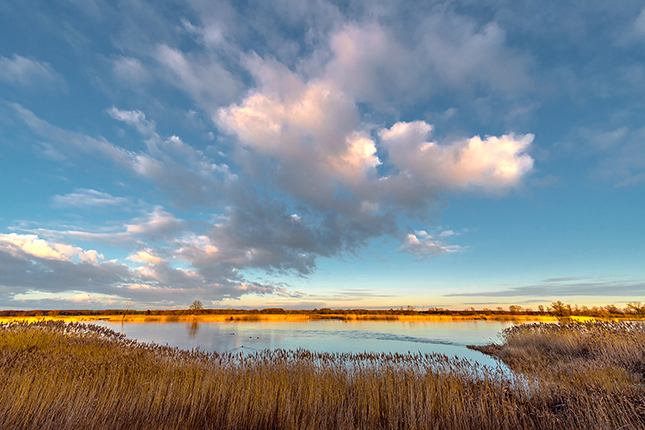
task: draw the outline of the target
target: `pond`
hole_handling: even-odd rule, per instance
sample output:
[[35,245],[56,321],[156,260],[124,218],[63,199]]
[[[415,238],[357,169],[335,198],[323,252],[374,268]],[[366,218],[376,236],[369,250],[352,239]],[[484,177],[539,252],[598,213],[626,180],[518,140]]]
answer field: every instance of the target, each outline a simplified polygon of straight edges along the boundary
[[315,320],[299,322],[264,322],[122,323],[96,322],[115,331],[124,333],[128,338],[186,349],[198,348],[205,351],[250,353],[267,349],[306,349],[311,351],[344,353],[349,352],[436,353],[470,359],[486,365],[496,366],[495,360],[478,352],[465,348],[469,344],[484,344],[499,340],[497,336],[501,330],[514,324],[514,322],[487,321],[431,322],[375,321]]

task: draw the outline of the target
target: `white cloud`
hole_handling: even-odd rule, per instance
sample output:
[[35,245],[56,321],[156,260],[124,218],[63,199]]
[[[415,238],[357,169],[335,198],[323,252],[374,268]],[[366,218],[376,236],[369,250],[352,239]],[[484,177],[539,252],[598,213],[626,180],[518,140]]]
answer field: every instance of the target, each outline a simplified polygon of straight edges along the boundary
[[66,86],[64,79],[47,63],[29,59],[16,54],[11,58],[0,56],[0,80],[13,85],[17,85],[25,87],[43,87],[54,88],[55,86],[62,87]]
[[161,206],[157,206],[152,212],[148,214],[145,218],[134,224],[126,224],[127,233],[144,234],[171,234],[181,229],[183,225],[182,221],[178,219],[171,214],[165,211]]
[[[155,303],[160,306],[182,303],[187,295],[207,296],[216,301],[225,297],[234,298],[247,294],[283,294],[283,287],[247,281],[228,266],[216,267],[209,271],[171,267],[170,263],[158,256],[159,249],[146,248],[130,256],[129,260],[145,264],[143,266],[132,268],[114,261],[101,261],[104,257],[93,250],[86,251],[77,247],[50,240],[42,239],[35,235],[12,234],[0,234],[0,267],[2,271],[2,285],[0,296],[5,304],[29,301],[33,303],[51,301],[93,301],[97,305],[106,305],[103,299],[116,300],[122,303],[128,300]],[[151,290],[155,296],[150,296]]]
[[152,250],[149,249],[140,251],[133,255],[126,258],[132,261],[145,263],[158,264],[165,262],[165,260],[152,254]]
[[94,250],[90,250],[86,251],[80,248],[65,244],[47,241],[35,235],[22,235],[14,233],[8,234],[0,234],[0,250],[15,255],[23,253],[29,256],[52,260],[67,261],[73,261],[77,257],[80,261],[95,264],[99,264],[99,259],[104,259],[103,255]]
[[[13,299],[17,302],[40,302],[44,300],[54,302],[70,302],[74,304],[93,305],[93,306],[102,305],[113,305],[118,304],[123,305],[126,300],[119,296],[111,294],[89,293],[81,291],[72,291],[60,293],[55,293],[31,290],[25,293],[13,295]],[[54,306],[47,306],[50,308]]]
[[143,135],[147,137],[158,137],[155,130],[157,124],[153,121],[147,120],[145,114],[138,110],[129,111],[117,109],[114,105],[106,111],[113,118],[133,126]]
[[[353,208],[370,206],[381,207],[379,199],[408,205],[415,200],[425,202],[436,198],[437,192],[458,189],[476,189],[497,193],[519,186],[534,164],[527,152],[534,135],[516,136],[512,134],[482,138],[478,136],[447,144],[426,141],[432,126],[422,121],[397,123],[389,129],[379,129],[380,142],[375,141],[370,132],[372,125],[362,123],[357,101],[369,99],[364,94],[378,92],[382,87],[401,91],[400,82],[410,82],[408,74],[420,60],[410,53],[406,54],[388,32],[378,24],[363,25],[351,24],[331,36],[332,56],[320,78],[307,78],[292,71],[273,58],[262,58],[254,54],[245,56],[244,64],[257,80],[258,86],[240,103],[219,109],[214,119],[220,130],[237,136],[243,166],[249,171],[265,171],[275,184],[295,197],[317,205],[338,210],[340,200],[333,197],[340,189],[354,199]],[[476,61],[468,63],[465,58],[473,55],[477,48],[494,50],[500,61],[511,58],[511,53],[504,51],[504,35],[494,26],[488,26],[477,34],[474,24],[453,17],[467,35],[460,33],[455,42],[465,49],[464,62],[447,66],[446,73],[452,76],[460,73],[465,81],[471,80],[471,69],[497,76],[496,68],[487,69]],[[382,162],[378,155],[379,148],[386,149],[388,154],[386,162],[396,169],[388,175],[379,177],[376,169]],[[402,75],[385,81],[372,73],[372,69],[387,71],[389,67]],[[516,64],[509,69],[518,71],[523,63],[518,59]],[[249,154],[260,157],[260,162],[249,161]],[[268,161],[275,165],[268,171],[264,170]],[[417,94],[423,89],[414,88]]]
[[360,130],[358,110],[354,102],[329,82],[315,81],[305,84],[294,74],[282,67],[275,67],[270,60],[260,67],[256,64],[255,69],[264,85],[261,91],[252,92],[243,102],[219,110],[216,119],[220,128],[238,137],[242,147],[253,149],[256,154],[274,159],[280,166],[276,171],[279,183],[298,197],[311,201],[330,199],[334,186],[337,181],[351,188],[359,187],[370,176],[375,175],[375,167],[381,163],[377,156],[375,143],[367,132]]
[[454,245],[447,245],[442,239],[451,235],[453,231],[445,231],[438,235],[433,235],[426,232],[427,231],[420,230],[406,235],[401,246],[398,250],[398,252],[405,252],[416,256],[420,258],[427,258],[436,257],[443,254],[459,252],[463,250],[462,246]]
[[441,144],[426,140],[432,130],[432,126],[423,121],[395,123],[391,128],[378,131],[382,145],[388,150],[389,162],[404,174],[411,174],[418,180],[432,187],[454,189],[482,188],[494,192],[518,186],[523,178],[533,168],[533,160],[526,152],[533,139],[533,135],[529,134],[517,137],[513,134],[487,137],[483,140],[478,136],[448,144]]

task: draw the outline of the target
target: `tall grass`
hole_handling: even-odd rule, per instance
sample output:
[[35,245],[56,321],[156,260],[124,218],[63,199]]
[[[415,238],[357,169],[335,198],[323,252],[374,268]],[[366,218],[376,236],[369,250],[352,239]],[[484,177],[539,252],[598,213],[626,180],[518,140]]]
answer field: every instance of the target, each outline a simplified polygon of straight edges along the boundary
[[536,376],[540,379],[577,389],[600,389],[612,392],[633,392],[643,394],[643,384],[645,380],[645,324],[625,322],[591,322],[587,323],[553,324],[539,323],[517,325],[505,329],[500,333],[503,344],[471,347],[500,359],[515,371]]
[[[337,354],[276,350],[247,355],[221,354],[182,350],[129,340],[107,328],[76,323],[42,322],[0,324],[0,428],[5,429],[465,429],[590,429],[645,428],[645,419],[640,408],[643,390],[634,378],[624,385],[632,389],[597,392],[572,389],[554,379],[545,379],[533,368],[534,378],[519,376],[500,367],[495,369],[440,355],[414,354]],[[514,335],[507,332],[509,342]]]

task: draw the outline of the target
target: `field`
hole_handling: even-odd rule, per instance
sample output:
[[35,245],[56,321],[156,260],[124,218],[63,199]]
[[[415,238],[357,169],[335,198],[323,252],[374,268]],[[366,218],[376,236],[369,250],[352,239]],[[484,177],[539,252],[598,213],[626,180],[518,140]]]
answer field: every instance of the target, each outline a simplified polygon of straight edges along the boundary
[[503,343],[479,348],[504,360],[515,373],[500,367],[494,369],[439,355],[361,354],[317,354],[302,350],[265,352],[247,356],[181,350],[131,341],[104,327],[56,321],[0,324],[0,429],[474,429],[645,429],[643,374],[645,370],[645,330],[642,325],[625,323],[543,324],[519,325],[503,333]]

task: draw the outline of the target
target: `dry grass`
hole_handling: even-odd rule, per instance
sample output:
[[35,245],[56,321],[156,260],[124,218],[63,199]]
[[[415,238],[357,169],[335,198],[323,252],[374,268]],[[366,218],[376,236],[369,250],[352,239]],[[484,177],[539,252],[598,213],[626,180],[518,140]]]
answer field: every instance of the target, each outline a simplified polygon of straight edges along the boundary
[[502,345],[490,345],[472,348],[491,355],[505,362],[511,369],[564,385],[580,388],[601,386],[608,390],[640,389],[645,377],[645,324],[625,322],[592,322],[590,323],[550,324],[539,323],[519,325],[504,329],[500,335],[503,341]]
[[450,359],[442,355],[358,354],[321,354],[304,351],[268,351],[249,356],[186,351],[132,341],[106,328],[89,325],[51,322],[0,324],[0,428],[5,429],[436,429],[588,429],[645,428],[645,419],[640,408],[643,391],[635,379],[628,379],[626,391],[604,389],[597,391],[573,390],[554,379],[528,379],[503,370],[482,367],[465,360]]
[[[623,428],[645,428],[645,324],[628,322],[589,322],[587,323],[551,324],[539,323],[519,325],[504,329],[501,334],[502,345],[472,346],[470,347],[493,356],[504,362],[514,371],[540,382],[541,391],[549,389],[562,398],[562,407],[573,411],[574,407],[566,393],[574,393],[575,397],[592,409],[609,407],[608,401],[620,400],[613,408],[624,412],[626,420]],[[617,421],[612,428],[621,428]]]

